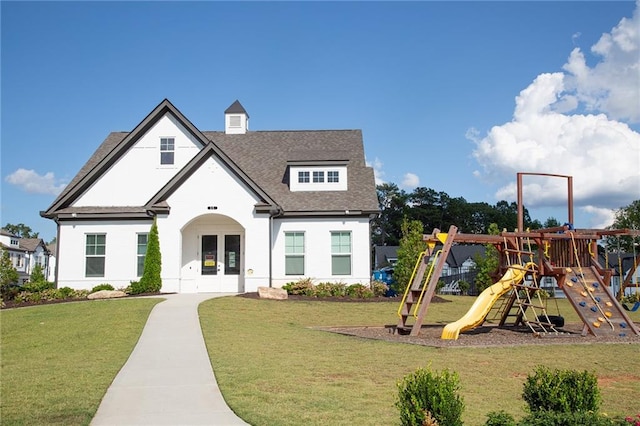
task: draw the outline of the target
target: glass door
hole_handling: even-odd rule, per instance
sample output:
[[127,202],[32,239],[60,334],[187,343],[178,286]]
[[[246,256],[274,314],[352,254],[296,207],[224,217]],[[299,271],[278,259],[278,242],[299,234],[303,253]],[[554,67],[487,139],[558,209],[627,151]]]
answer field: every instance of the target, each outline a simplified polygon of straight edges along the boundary
[[203,235],[201,241],[201,275],[217,275],[218,269],[218,235]]

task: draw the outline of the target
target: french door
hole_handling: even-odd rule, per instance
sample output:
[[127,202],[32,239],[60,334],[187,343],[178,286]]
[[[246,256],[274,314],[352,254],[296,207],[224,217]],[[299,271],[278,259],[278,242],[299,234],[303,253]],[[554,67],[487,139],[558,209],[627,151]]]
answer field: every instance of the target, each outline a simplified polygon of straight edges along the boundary
[[242,267],[241,235],[236,234],[202,234],[200,240],[200,276],[198,280],[198,292],[235,292],[239,291],[239,283]]

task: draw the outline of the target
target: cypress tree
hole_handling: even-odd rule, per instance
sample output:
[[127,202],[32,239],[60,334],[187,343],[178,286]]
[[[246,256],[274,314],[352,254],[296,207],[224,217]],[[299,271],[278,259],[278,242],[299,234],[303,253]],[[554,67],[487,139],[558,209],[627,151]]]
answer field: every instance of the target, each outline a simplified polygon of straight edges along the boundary
[[155,217],[148,237],[143,274],[140,280],[140,286],[143,292],[159,292],[162,286],[161,273],[161,257],[158,232],[156,220]]

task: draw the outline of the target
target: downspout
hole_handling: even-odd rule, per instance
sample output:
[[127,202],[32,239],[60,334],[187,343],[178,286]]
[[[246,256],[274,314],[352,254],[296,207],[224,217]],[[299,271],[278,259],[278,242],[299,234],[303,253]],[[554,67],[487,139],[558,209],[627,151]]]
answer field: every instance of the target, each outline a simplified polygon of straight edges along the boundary
[[[59,262],[60,260],[60,224],[57,218],[54,219],[57,227],[56,240],[56,254],[55,259],[56,257],[55,272],[55,280],[56,288],[59,288],[58,281]],[[49,268],[50,266],[50,258],[49,260]]]
[[273,276],[272,272],[273,266],[272,267],[273,251],[274,238],[273,231],[273,219],[276,217],[282,216],[283,211],[278,205],[274,208],[270,209],[269,214],[270,212],[269,225],[269,259],[269,288],[273,288]]

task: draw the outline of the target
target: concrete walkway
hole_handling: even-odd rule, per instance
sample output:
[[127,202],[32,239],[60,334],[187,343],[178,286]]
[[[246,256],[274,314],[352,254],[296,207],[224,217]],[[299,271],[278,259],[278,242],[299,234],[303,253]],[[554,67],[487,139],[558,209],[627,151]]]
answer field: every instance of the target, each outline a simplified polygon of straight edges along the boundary
[[210,293],[206,294],[176,294],[161,296],[167,299],[153,308],[139,340],[129,358],[108,389],[91,424],[95,425],[243,425],[247,424],[235,415],[226,404],[218,387],[204,342],[196,308],[202,301],[227,294]]

